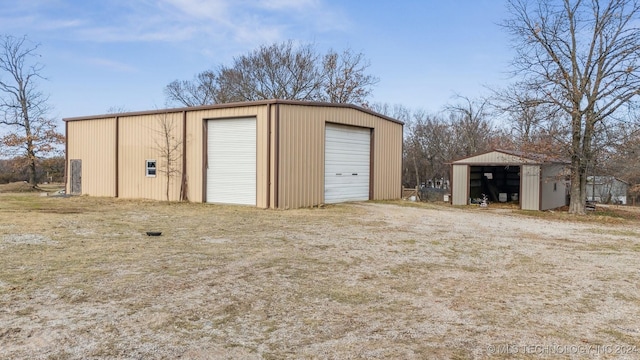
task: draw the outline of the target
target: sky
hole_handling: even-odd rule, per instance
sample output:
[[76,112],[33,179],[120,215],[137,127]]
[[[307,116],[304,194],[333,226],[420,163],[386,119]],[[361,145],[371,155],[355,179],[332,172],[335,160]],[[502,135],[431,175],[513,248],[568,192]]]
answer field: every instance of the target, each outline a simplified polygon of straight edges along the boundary
[[111,109],[138,111],[167,108],[164,87],[174,79],[188,80],[201,71],[231,64],[234,57],[246,54],[260,46],[291,40],[297,43],[313,43],[322,54],[331,49],[340,52],[347,49],[363,53],[371,64],[367,72],[381,79],[373,90],[372,103],[385,103],[435,113],[456,102],[455,95],[473,98],[489,95],[488,88],[504,87],[509,81],[509,64],[513,57],[508,35],[499,25],[507,16],[503,0],[233,0],[0,0],[0,34],[27,37],[34,45],[39,44],[37,60],[45,66],[41,73],[47,78],[39,83],[40,90],[49,95],[49,103],[53,108],[51,116],[58,119],[107,113]]

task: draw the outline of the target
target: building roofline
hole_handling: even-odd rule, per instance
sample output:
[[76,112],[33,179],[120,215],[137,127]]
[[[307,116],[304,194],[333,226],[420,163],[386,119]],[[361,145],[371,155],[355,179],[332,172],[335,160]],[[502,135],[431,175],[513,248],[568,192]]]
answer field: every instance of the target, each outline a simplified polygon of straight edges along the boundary
[[344,104],[323,102],[319,102],[292,100],[271,99],[266,100],[239,102],[198,106],[162,109],[142,111],[118,113],[62,118],[64,122],[105,119],[108,118],[160,114],[186,112],[203,110],[207,110],[253,106],[261,106],[271,104],[279,104],[305,106],[332,107],[337,108],[348,108],[367,113],[404,126],[404,122],[362,107],[350,104]]
[[[446,164],[455,165],[465,165],[476,164],[472,163],[462,162],[463,160],[483,155],[494,152],[496,152],[517,157],[531,161],[534,161],[527,164],[531,165],[556,164],[570,164],[570,161],[565,160],[551,157],[543,154],[523,152],[514,150],[496,149],[492,149],[483,152],[477,153],[473,155],[463,157],[453,160]],[[519,165],[519,163],[505,162],[503,163],[498,163],[501,165]]]

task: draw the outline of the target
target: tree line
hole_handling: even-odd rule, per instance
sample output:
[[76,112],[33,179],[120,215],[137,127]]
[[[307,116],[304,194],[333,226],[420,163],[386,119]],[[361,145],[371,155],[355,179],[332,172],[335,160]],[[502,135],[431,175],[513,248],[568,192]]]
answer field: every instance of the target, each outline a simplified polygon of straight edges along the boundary
[[[63,156],[55,156],[51,157],[37,158],[36,167],[37,171],[36,178],[39,179],[39,183],[59,183],[64,181],[65,159]],[[25,157],[15,157],[10,159],[0,159],[0,184],[5,184],[15,182],[20,182],[27,181],[30,176],[29,171],[30,167],[25,162]]]
[[[407,185],[418,185],[436,179],[451,179],[447,162],[493,148],[503,148],[545,154],[557,158],[566,158],[570,161],[571,194],[570,213],[585,213],[586,185],[588,175],[615,175],[633,183],[640,182],[638,155],[640,140],[637,108],[640,89],[640,2],[633,0],[506,0],[509,16],[501,25],[511,37],[516,54],[512,63],[513,84],[505,89],[492,89],[487,97],[475,99],[459,96],[437,113],[430,114],[422,110],[410,110],[401,105],[371,104],[370,99],[378,78],[368,72],[370,62],[363,54],[350,50],[320,52],[314,44],[297,44],[291,41],[262,46],[223,65],[201,71],[189,80],[174,80],[165,87],[167,105],[193,106],[268,99],[284,99],[356,104],[405,121],[403,182]],[[5,133],[0,141],[3,153],[24,157],[31,184],[37,183],[36,158],[50,154],[62,139],[47,116],[47,97],[37,90],[36,81],[42,78],[42,66],[33,61],[37,47],[23,39],[4,35],[0,57],[0,124]]]

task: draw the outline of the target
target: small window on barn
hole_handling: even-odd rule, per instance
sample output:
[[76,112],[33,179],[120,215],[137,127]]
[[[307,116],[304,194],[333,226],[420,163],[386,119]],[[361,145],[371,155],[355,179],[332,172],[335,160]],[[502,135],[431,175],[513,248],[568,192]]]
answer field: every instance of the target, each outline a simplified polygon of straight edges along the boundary
[[557,183],[554,182],[553,190],[554,192],[557,191]]
[[146,176],[149,177],[156,177],[156,160],[146,160]]

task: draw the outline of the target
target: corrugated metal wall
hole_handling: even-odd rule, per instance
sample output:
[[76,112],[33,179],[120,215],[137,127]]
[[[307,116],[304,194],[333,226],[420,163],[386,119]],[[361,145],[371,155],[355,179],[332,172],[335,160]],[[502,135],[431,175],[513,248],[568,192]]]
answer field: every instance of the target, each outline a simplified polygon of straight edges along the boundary
[[452,176],[453,180],[452,185],[452,205],[468,205],[469,172],[469,165],[453,165]]
[[552,165],[546,165],[542,167],[541,182],[541,197],[540,210],[545,210],[557,208],[566,205],[566,183],[564,180],[563,175],[564,165],[554,164]]
[[324,147],[326,122],[370,128],[374,129],[373,159],[373,200],[400,198],[401,186],[402,144],[402,125],[367,113],[348,108],[308,106],[280,104],[279,115],[279,128],[278,203],[279,208],[293,208],[317,205],[324,202]]
[[[67,161],[77,159],[82,160],[82,194],[94,196],[116,196],[115,170],[116,162],[115,155],[116,145],[115,141],[116,123],[115,117],[97,120],[85,121],[73,121],[67,123]],[[67,179],[70,179],[70,167],[67,162]],[[69,187],[71,182],[67,181],[67,192],[71,193]]]
[[[182,145],[172,154],[173,159],[171,169],[177,173],[169,177],[169,199],[167,199],[167,181],[168,171],[166,157],[167,146],[165,144],[165,138],[169,137],[169,147],[173,147],[182,142],[182,112],[166,113],[121,117],[119,121],[119,197],[126,198],[142,198],[162,200],[179,200],[181,180],[180,174],[182,167]],[[157,160],[157,173],[155,177],[146,177],[146,160]],[[163,130],[165,123],[168,131]]]
[[521,209],[526,210],[540,210],[540,165],[521,165],[521,176],[520,199]]
[[[161,171],[163,166],[161,121],[166,118],[172,125],[170,136],[176,141],[183,141],[186,157],[186,196],[189,201],[201,202],[205,200],[206,163],[205,148],[206,120],[254,116],[257,121],[256,202],[258,207],[294,208],[322,204],[324,199],[324,123],[328,122],[364,127],[373,129],[373,187],[371,191],[374,199],[398,199],[401,193],[402,143],[402,125],[354,108],[267,102],[262,103],[204,109],[179,109],[172,112],[158,112],[123,114],[116,123],[116,118],[87,117],[68,119],[68,159],[83,159],[83,194],[166,200],[166,177],[160,170],[155,178],[146,176],[145,160],[156,160]],[[178,200],[183,180],[179,175],[170,181],[169,200]],[[183,163],[181,156],[175,165],[181,172]],[[182,128],[186,117],[186,131]],[[280,121],[275,120],[279,113]]]

